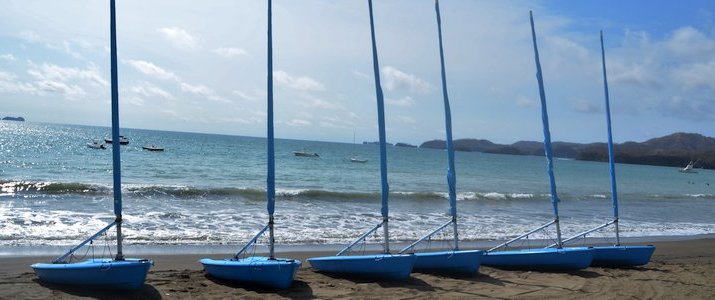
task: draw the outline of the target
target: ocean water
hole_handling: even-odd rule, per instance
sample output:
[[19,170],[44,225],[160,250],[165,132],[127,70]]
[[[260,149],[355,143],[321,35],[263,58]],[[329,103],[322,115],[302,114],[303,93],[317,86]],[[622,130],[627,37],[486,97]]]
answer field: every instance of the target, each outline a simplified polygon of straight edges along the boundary
[[[139,245],[223,245],[244,243],[266,224],[265,200],[266,146],[263,138],[127,129],[120,132],[129,138],[130,144],[122,147],[122,166],[125,243]],[[0,125],[0,246],[60,246],[76,244],[113,220],[111,150],[92,150],[85,144],[110,136],[110,128],[4,121]],[[276,241],[281,244],[312,245],[347,243],[380,221],[379,151],[376,145],[349,144],[278,139],[276,143]],[[504,239],[516,236],[551,220],[552,212],[544,157],[457,152],[456,163],[460,239],[470,241]],[[715,234],[715,171],[699,169],[697,174],[679,173],[677,168],[617,164],[622,237],[634,237]],[[440,150],[388,147],[388,168],[390,189],[390,234],[393,241],[411,241],[449,220],[446,187],[446,152]],[[554,163],[564,237],[609,221],[612,216],[608,164],[558,159]],[[302,149],[319,153],[321,158],[295,157],[291,152]],[[165,147],[165,152],[145,152],[141,147],[153,144]],[[346,159],[353,155],[368,159],[367,163],[351,163]],[[612,230],[608,229],[593,235],[612,236]]]

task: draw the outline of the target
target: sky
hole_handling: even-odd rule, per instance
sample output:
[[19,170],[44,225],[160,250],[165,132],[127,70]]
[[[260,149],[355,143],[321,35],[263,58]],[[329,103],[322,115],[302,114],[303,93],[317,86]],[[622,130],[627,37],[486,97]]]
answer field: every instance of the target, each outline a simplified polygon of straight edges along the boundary
[[[615,142],[642,141],[676,132],[693,132],[715,137],[715,2],[705,0],[555,1],[502,1],[446,0],[440,1],[448,89],[451,105],[454,138],[483,138],[499,143],[543,139],[528,11],[533,9],[553,140],[585,143],[606,141],[604,97],[600,57],[599,30],[604,33]],[[266,133],[266,1],[246,0],[189,1],[185,0],[117,0],[120,115],[121,127],[265,137]],[[273,0],[275,135],[280,138],[345,142],[377,141],[377,114],[373,75],[367,0]],[[24,116],[28,121],[103,126],[110,126],[109,1],[85,0],[57,1],[0,0],[0,116]],[[377,45],[384,93],[388,142],[416,143],[445,137],[436,19],[433,0],[374,0]]]

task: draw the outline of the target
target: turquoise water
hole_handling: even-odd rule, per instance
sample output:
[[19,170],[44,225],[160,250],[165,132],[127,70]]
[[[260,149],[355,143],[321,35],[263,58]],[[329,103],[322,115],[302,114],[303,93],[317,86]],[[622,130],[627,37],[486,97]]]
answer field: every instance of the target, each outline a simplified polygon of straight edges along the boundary
[[[130,144],[122,147],[122,164],[125,242],[132,244],[234,244],[244,242],[265,224],[265,139],[260,138],[129,129],[120,132],[129,138]],[[109,137],[110,128],[0,121],[0,246],[70,245],[90,235],[113,220],[111,186],[111,150],[92,150],[85,144]],[[278,139],[276,143],[276,185],[278,193],[276,208],[277,242],[287,244],[328,244],[348,242],[380,221],[378,146],[371,145],[319,142]],[[460,237],[465,240],[500,239],[513,237],[552,219],[545,159],[540,157],[457,152],[456,161]],[[690,235],[715,233],[715,171],[701,170],[696,174],[680,174],[676,168],[617,164],[622,236]],[[388,147],[391,239],[398,241],[412,240],[447,221],[446,153],[440,150]],[[612,213],[607,164],[557,159],[555,163],[562,226],[565,237],[608,221]],[[291,152],[303,149],[321,154],[319,158],[296,157]],[[140,147],[154,144],[164,147],[165,152],[148,152]],[[363,164],[346,161],[353,154],[369,160]],[[595,235],[612,236],[609,230]]]

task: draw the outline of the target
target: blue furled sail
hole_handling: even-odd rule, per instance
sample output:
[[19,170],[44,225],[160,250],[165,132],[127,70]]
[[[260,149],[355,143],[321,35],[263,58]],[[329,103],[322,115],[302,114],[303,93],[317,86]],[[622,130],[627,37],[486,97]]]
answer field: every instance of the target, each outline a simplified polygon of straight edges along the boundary
[[623,246],[620,242],[618,200],[617,185],[615,169],[615,157],[613,147],[612,130],[610,108],[610,100],[607,80],[607,76],[605,56],[605,49],[603,39],[603,33],[601,30],[600,38],[602,57],[602,65],[604,88],[607,130],[609,162],[609,167],[611,190],[613,214],[613,220],[564,240],[564,243],[586,236],[586,235],[611,225],[614,225],[616,242],[613,246],[601,246],[593,247],[594,251],[594,256],[592,265],[597,266],[624,267],[629,267],[647,264],[656,248],[652,245],[640,246]]
[[[383,92],[380,84],[379,67],[375,34],[372,0],[368,0],[371,34],[373,64],[377,104],[379,135],[381,187],[381,206],[382,222],[361,236],[334,256],[309,258],[308,260],[314,269],[323,272],[363,277],[373,279],[404,279],[408,277],[412,270],[415,260],[415,255],[399,254],[391,254],[389,247],[389,232],[388,228],[389,212],[388,206],[389,194],[389,188],[387,178],[387,166]],[[342,256],[359,243],[364,241],[368,236],[380,228],[383,227],[384,236],[383,253],[370,255],[348,256]]]
[[[120,150],[120,143],[113,143],[113,189],[115,221],[110,224],[51,263],[36,263],[31,266],[41,281],[52,283],[115,289],[137,289],[143,286],[149,269],[153,264],[152,260],[135,258],[125,258],[123,254],[121,229],[122,221],[121,169]],[[73,263],[69,261],[75,251],[109,230],[112,226],[116,226],[117,234],[117,253],[115,258],[95,258]],[[115,0],[110,0],[110,19],[111,87],[112,137],[114,141],[119,141],[119,115],[116,31],[116,21]]]
[[413,249],[418,244],[429,239],[435,234],[445,229],[448,225],[453,224],[453,241],[454,245],[452,249],[448,251],[430,252],[423,252],[415,253],[416,258],[414,270],[419,271],[430,271],[464,273],[477,273],[484,252],[480,250],[476,250],[460,251],[458,241],[456,187],[456,178],[454,158],[455,154],[452,135],[451,112],[448,95],[442,37],[441,17],[439,6],[439,1],[435,0],[435,6],[438,34],[442,87],[444,106],[445,120],[446,140],[448,159],[447,179],[451,220],[447,223],[425,236],[401,250],[400,253]]
[[[581,269],[589,266],[593,258],[593,251],[589,248],[584,247],[578,248],[562,248],[562,244],[558,211],[559,198],[556,192],[556,185],[553,170],[553,160],[552,149],[543,77],[540,63],[532,12],[530,10],[530,21],[536,69],[536,74],[539,90],[544,139],[544,146],[547,163],[547,171],[549,178],[551,198],[554,216],[554,220],[536,229],[488,250],[483,259],[483,264],[491,266],[530,269],[566,270]],[[556,248],[548,248],[532,250],[500,251],[494,251],[507,246],[512,242],[523,239],[533,233],[543,229],[553,224],[556,226],[557,237]]]
[[[254,284],[272,288],[285,289],[292,285],[295,275],[301,264],[300,260],[275,257],[274,244],[275,181],[275,161],[274,138],[273,105],[273,81],[272,40],[272,1],[268,0],[267,31],[267,163],[267,186],[266,190],[267,204],[267,210],[269,217],[268,224],[232,258],[220,260],[205,258],[200,260],[206,272],[211,276],[241,283]],[[243,258],[239,257],[262,236],[267,229],[269,233],[269,257],[252,256]]]

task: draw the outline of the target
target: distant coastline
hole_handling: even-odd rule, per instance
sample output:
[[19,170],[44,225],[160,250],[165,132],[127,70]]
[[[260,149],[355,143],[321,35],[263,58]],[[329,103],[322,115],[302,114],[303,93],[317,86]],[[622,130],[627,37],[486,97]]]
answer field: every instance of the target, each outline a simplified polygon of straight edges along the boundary
[[2,119],[2,120],[7,121],[15,121],[24,122],[25,120],[24,118],[20,116],[16,117],[7,116],[3,118]]
[[[641,142],[626,142],[614,145],[614,150],[617,163],[621,163],[679,167],[683,167],[690,162],[694,162],[696,168],[715,169],[715,138],[709,137],[694,133],[685,133],[681,132]],[[499,154],[544,156],[543,142],[519,141],[510,145],[498,144],[482,139],[456,139],[454,143],[456,151],[492,153]],[[599,161],[604,162],[608,161],[607,143],[592,143],[586,144],[562,142],[552,143],[554,156],[562,158],[567,158],[586,161]],[[421,144],[418,148],[441,149],[446,149],[444,140],[431,140]]]

